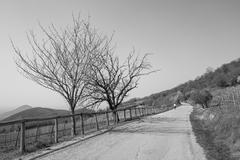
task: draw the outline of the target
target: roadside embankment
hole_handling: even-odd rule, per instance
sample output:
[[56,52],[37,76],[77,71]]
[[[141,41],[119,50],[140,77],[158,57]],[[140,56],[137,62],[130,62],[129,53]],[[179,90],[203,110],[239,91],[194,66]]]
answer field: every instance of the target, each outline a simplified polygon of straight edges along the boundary
[[233,108],[224,109],[220,107],[214,107],[203,109],[200,107],[195,107],[193,111],[190,116],[190,120],[198,143],[204,148],[205,153],[208,160],[236,160],[240,158],[240,111]]

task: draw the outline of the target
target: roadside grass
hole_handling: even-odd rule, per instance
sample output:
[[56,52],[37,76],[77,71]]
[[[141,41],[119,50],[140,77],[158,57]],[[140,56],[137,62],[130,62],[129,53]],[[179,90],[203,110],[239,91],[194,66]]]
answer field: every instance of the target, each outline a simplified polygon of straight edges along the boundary
[[231,152],[228,146],[222,141],[216,140],[219,134],[214,130],[214,126],[205,123],[204,119],[200,118],[203,114],[203,111],[200,109],[196,107],[193,111],[190,116],[190,120],[192,125],[193,131],[196,137],[198,143],[201,145],[205,152],[207,160],[237,160],[237,158],[235,158],[231,157]]

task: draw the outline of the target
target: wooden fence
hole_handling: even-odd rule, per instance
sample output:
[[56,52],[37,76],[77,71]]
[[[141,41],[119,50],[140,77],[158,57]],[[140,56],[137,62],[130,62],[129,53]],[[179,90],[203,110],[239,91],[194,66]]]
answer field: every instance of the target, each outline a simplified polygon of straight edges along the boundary
[[[76,129],[77,135],[81,135],[83,136],[92,132],[107,128],[110,126],[116,125],[115,124],[113,116],[112,111],[105,111],[107,112],[84,113],[46,118],[32,119],[25,119],[8,122],[0,123],[0,151],[11,149],[18,149],[22,153],[26,151],[31,151],[39,148],[46,147],[54,143],[57,143],[65,140],[71,138],[72,126],[72,118],[74,118],[76,122]],[[163,108],[159,107],[140,107],[135,107],[116,110],[119,118],[119,123],[126,121],[131,120],[145,116],[159,113],[171,109],[171,107],[167,107]]]

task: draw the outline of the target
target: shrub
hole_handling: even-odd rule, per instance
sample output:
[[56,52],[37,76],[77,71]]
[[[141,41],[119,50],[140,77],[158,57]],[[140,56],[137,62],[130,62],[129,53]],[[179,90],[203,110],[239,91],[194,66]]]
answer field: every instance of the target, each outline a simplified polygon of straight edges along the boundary
[[190,98],[195,104],[199,104],[203,107],[201,108],[208,108],[208,105],[211,100],[212,100],[212,96],[210,92],[209,91],[204,89],[205,90],[198,91],[200,90],[194,91],[192,92],[190,96]]
[[240,74],[237,78],[237,80],[236,80],[239,85],[240,83]]
[[217,76],[216,76],[214,81],[213,81],[217,87],[219,87],[223,88],[228,86],[228,84],[226,75],[221,74]]

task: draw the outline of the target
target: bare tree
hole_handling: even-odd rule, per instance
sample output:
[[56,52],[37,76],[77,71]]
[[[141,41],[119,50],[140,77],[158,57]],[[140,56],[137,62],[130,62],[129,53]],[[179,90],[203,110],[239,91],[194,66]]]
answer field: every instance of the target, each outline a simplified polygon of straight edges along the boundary
[[116,110],[123,101],[130,91],[137,87],[140,77],[151,73],[153,72],[148,70],[152,67],[149,62],[148,64],[147,58],[149,54],[146,54],[141,58],[136,55],[134,50],[129,54],[125,62],[121,64],[118,57],[113,54],[113,50],[108,46],[108,49],[103,53],[97,58],[97,62],[91,65],[91,71],[88,75],[89,90],[91,91],[89,95],[91,100],[91,105],[105,102],[109,103],[108,104],[111,111],[112,109],[115,122],[118,122],[119,120]]
[[[27,35],[29,44],[32,50],[32,55],[23,55],[21,51],[12,43],[16,56],[16,63],[21,72],[28,78],[42,86],[58,93],[63,96],[68,103],[72,114],[74,114],[77,105],[85,100],[86,92],[87,94],[85,76],[91,64],[95,54],[98,55],[98,52],[101,51],[108,42],[107,38],[99,35],[94,27],[91,27],[89,20],[83,20],[79,18],[73,18],[73,25],[70,27],[66,27],[64,30],[58,31],[54,25],[49,26],[47,29],[39,25],[45,37],[42,41],[37,40],[35,35],[31,30]],[[75,124],[75,120],[73,115],[72,122],[72,135],[76,135]]]

